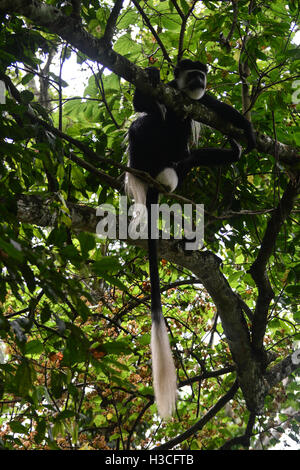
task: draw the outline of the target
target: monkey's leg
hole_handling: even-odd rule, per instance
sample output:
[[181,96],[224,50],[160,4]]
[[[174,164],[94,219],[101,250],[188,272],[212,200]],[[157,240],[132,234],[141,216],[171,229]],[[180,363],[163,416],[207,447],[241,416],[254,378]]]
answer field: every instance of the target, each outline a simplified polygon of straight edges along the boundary
[[180,182],[182,182],[192,168],[202,166],[219,166],[238,161],[240,159],[242,152],[242,148],[234,139],[230,139],[231,149],[209,148],[203,148],[192,150],[187,158],[179,162],[174,164],[174,168],[176,171]]

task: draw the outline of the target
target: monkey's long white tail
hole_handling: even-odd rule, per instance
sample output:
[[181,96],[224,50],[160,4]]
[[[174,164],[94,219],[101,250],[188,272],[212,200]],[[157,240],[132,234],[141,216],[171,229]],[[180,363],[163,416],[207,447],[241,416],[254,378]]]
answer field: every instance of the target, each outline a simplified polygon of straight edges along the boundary
[[[159,414],[163,418],[169,417],[174,412],[177,394],[176,371],[173,359],[166,327],[162,314],[160,312],[160,318],[153,321],[152,324],[151,340],[152,362],[153,381],[155,397]],[[155,317],[158,318],[159,314]]]

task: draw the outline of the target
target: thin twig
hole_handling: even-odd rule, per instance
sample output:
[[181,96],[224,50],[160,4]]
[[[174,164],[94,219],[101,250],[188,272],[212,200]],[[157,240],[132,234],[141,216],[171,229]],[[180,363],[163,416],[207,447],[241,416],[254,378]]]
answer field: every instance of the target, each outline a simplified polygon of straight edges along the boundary
[[157,43],[160,47],[163,55],[165,59],[168,63],[172,65],[172,61],[166,49],[159,36],[153,27],[150,21],[142,8],[139,3],[138,0],[132,0],[133,3],[138,11],[142,17],[145,23],[146,24],[153,35]]
[[218,401],[215,405],[211,407],[205,415],[197,422],[187,430],[173,439],[159,446],[155,447],[155,450],[171,449],[171,448],[187,439],[195,434],[204,427],[204,425],[212,419],[226,404],[228,402],[233,398],[239,387],[236,380],[233,385],[227,393],[222,397]]
[[247,425],[245,432],[242,436],[240,436],[233,438],[228,441],[223,445],[220,448],[220,450],[227,450],[234,446],[238,445],[242,445],[243,447],[248,449],[250,445],[250,440],[255,422],[256,417],[255,413],[250,413],[249,419]]

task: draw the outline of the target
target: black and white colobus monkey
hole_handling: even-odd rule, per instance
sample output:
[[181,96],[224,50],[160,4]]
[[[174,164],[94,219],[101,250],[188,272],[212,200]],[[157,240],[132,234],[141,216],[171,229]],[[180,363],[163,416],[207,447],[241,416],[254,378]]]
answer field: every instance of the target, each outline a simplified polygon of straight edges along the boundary
[[[170,191],[174,191],[191,169],[197,166],[216,166],[238,161],[242,151],[241,147],[233,138],[229,139],[231,149],[210,148],[190,149],[189,145],[195,126],[193,121],[188,117],[177,116],[172,110],[136,89],[133,102],[136,111],[142,113],[132,124],[129,130],[129,167],[136,169],[146,171]],[[156,241],[150,237],[151,204],[158,204],[158,192],[136,177],[127,172],[126,183],[126,191],[137,203],[146,205],[148,212],[148,242],[151,291],[151,308],[152,324],[151,341],[153,377],[155,397],[159,413],[163,417],[170,416],[174,411],[177,393],[176,378],[176,372],[173,360],[164,319],[162,312]],[[197,101],[218,113],[223,120],[231,123],[237,127],[244,130],[248,141],[247,152],[255,147],[255,138],[251,123],[236,110],[205,93],[206,85],[207,66],[199,62],[186,59],[181,61],[174,69],[174,79],[168,85],[183,92],[192,99]],[[149,66],[146,70],[154,86],[160,82],[160,74],[158,69]]]

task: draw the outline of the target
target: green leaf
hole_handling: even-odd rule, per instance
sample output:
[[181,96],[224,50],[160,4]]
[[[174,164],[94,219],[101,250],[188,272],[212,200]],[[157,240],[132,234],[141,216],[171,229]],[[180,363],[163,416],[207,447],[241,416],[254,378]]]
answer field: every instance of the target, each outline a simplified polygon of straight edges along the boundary
[[113,342],[107,342],[102,345],[103,349],[109,354],[122,354],[120,353],[128,354],[132,353],[132,350],[128,343],[128,341],[124,340],[117,340]]
[[133,10],[130,10],[126,12],[118,23],[118,29],[125,29],[129,27],[129,26],[136,25],[137,22],[139,18],[137,12]]
[[170,31],[177,31],[181,28],[180,27],[179,23],[172,18],[171,17],[163,16],[161,20],[162,22],[163,27]]
[[111,276],[107,274],[103,274],[102,277],[102,278],[110,284],[117,287],[121,290],[123,291],[127,291],[127,288],[125,284],[120,280],[117,277]]
[[53,370],[52,368],[50,378],[51,376],[50,383],[51,392],[56,399],[60,398],[63,392],[64,380],[64,376],[61,372],[54,369]]
[[34,340],[27,342],[25,346],[25,354],[28,355],[42,354],[44,350],[44,346],[42,342],[38,340]]
[[24,256],[22,252],[22,249],[18,242],[13,241],[13,240],[9,243],[1,238],[0,239],[0,248],[9,256],[7,257],[11,257],[14,259],[19,262],[23,262]]
[[31,92],[27,90],[25,90],[20,93],[20,96],[23,104],[28,104],[32,101],[34,100],[34,94]]
[[34,74],[30,73],[27,74],[23,77],[21,81],[22,85],[26,85],[34,78]]
[[185,15],[187,15],[187,14],[189,11],[190,7],[187,1],[185,0],[180,0],[180,4]]
[[26,436],[28,432],[27,428],[19,422],[17,421],[11,421],[10,420],[9,425],[11,429],[14,433],[18,433],[22,434]]
[[145,335],[145,333],[138,338],[138,342],[143,346],[148,346],[150,343],[151,339],[151,335],[146,333]]
[[31,292],[34,292],[36,285],[35,277],[33,272],[28,265],[29,264],[22,264],[20,267],[21,270],[28,288]]
[[78,237],[80,244],[82,255],[85,258],[89,257],[88,256],[88,252],[92,250],[96,247],[96,243],[95,236],[86,232],[79,232]]
[[34,437],[34,441],[38,444],[42,443],[43,440],[45,436],[46,430],[46,420],[43,418],[39,418],[37,421],[36,431],[36,435]]
[[291,294],[297,298],[299,298],[300,294],[300,285],[290,285],[286,287],[286,292],[290,294]]
[[288,56],[294,59],[295,60],[300,60],[300,47],[296,48],[289,49],[286,53],[287,55]]
[[122,267],[119,261],[118,257],[110,256],[106,256],[95,262],[92,267],[94,272],[99,275],[105,275],[108,270],[110,274],[112,274],[120,270]]
[[29,392],[32,386],[32,381],[33,377],[32,370],[29,364],[26,360],[23,360],[17,369],[15,377],[17,392],[21,397],[26,396]]
[[40,314],[41,318],[41,321],[43,324],[47,322],[51,317],[51,312],[50,307],[48,303],[44,303]]

